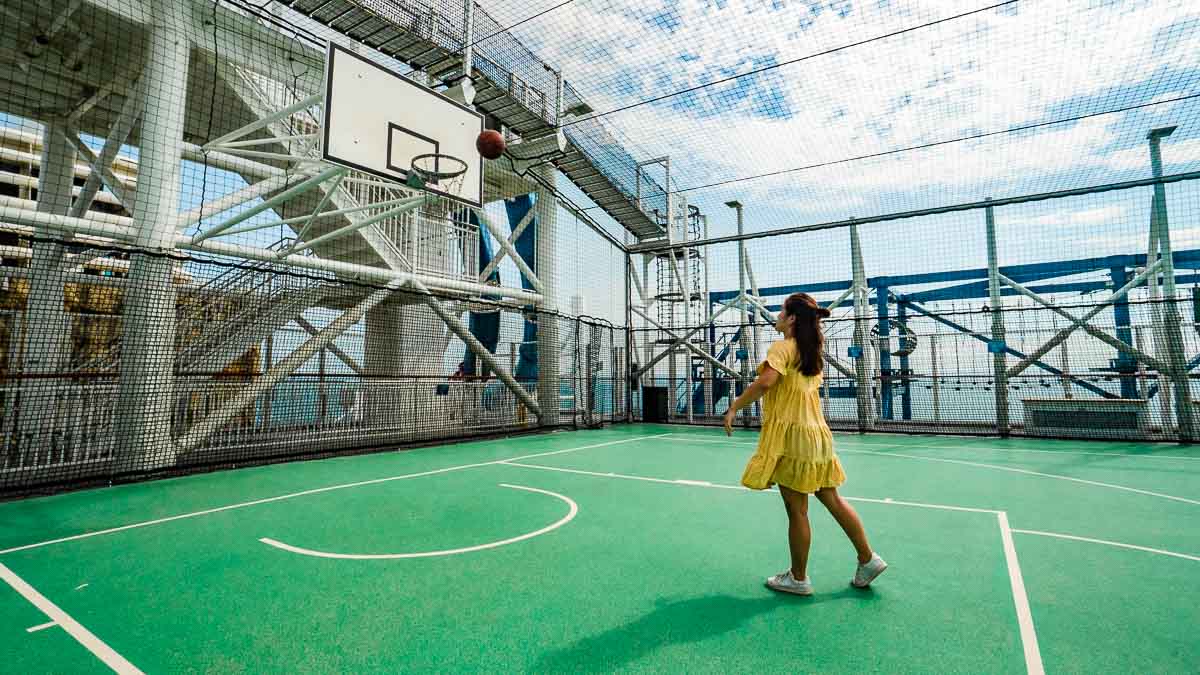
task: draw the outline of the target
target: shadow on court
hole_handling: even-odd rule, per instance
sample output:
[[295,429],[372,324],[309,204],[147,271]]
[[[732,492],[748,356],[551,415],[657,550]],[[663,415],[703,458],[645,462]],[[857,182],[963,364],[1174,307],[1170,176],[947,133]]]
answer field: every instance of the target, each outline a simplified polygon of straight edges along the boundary
[[654,610],[632,622],[580,640],[569,646],[544,654],[532,669],[536,672],[611,672],[658,650],[671,645],[702,641],[734,630],[751,618],[790,606],[808,606],[836,600],[856,601],[863,604],[875,602],[880,597],[874,592],[848,588],[831,593],[819,593],[810,597],[772,594],[750,599],[719,595],[712,595],[675,601],[659,600]]

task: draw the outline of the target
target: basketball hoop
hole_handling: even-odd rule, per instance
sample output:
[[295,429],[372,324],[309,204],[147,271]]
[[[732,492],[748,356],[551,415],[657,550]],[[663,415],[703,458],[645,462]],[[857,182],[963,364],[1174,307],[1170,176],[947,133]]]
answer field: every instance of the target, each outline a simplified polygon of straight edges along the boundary
[[427,153],[413,157],[406,181],[407,186],[419,190],[428,190],[446,194],[457,194],[462,184],[468,167],[465,161],[450,155],[438,153]]

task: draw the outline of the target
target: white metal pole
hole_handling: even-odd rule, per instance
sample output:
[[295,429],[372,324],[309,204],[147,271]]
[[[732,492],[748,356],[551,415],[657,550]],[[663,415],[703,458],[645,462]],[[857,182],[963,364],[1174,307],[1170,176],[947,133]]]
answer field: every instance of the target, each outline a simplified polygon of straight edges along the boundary
[[[985,209],[988,267],[989,300],[991,308],[991,329],[993,342],[1002,344],[1005,340],[1005,332],[1001,283],[999,271],[995,221],[993,207],[989,205]],[[1006,354],[1005,350],[993,350],[993,360],[996,425],[997,432],[1002,436],[1008,435],[1010,428],[1009,416]]]
[[[175,395],[174,384],[176,314],[172,272],[175,262],[166,256],[138,254],[131,260],[126,293],[117,408],[114,422],[118,436],[119,470],[150,470],[174,464],[175,454],[171,436],[171,418]],[[179,198],[179,176],[183,141],[191,26],[190,6],[171,0],[157,0],[148,27],[149,42],[143,79],[143,109],[139,140],[139,173],[134,208],[135,246],[152,252],[168,252],[174,249]]]
[[[1167,354],[1166,359],[1170,366],[1169,374],[1175,390],[1175,411],[1181,441],[1192,441],[1195,437],[1193,410],[1186,355],[1177,303],[1174,267],[1164,183],[1156,183],[1153,188],[1151,227],[1152,244],[1157,240],[1158,252],[1161,256],[1161,272],[1163,276],[1163,286],[1162,327]],[[1175,131],[1176,127],[1167,127],[1152,130],[1148,136],[1153,174],[1156,179],[1162,177],[1161,140]]]
[[935,423],[940,421],[939,379],[938,366],[938,356],[937,335],[930,335],[930,342],[931,366],[932,390],[932,396],[933,418]]
[[537,397],[540,409],[539,421],[542,426],[556,426],[559,422],[559,317],[555,315],[557,308],[557,205],[555,194],[547,187],[556,185],[556,170],[552,164],[547,163],[531,169],[542,173],[536,197],[537,218],[535,272],[541,287],[540,313],[537,324],[538,354],[538,374]]
[[[747,334],[748,322],[752,320],[746,297],[745,245],[744,240],[738,239],[738,272],[739,278],[737,303],[741,305],[742,309],[739,313],[739,338],[738,343],[739,349],[745,353],[741,366],[741,378],[743,382],[748,382],[750,369],[749,362],[749,352]],[[725,203],[736,211],[737,232],[740,237],[744,232],[743,205],[737,200]],[[751,409],[747,406],[742,413],[743,423],[748,422]],[[730,392],[731,403],[736,392]]]
[[[54,410],[53,394],[57,380],[47,377],[60,373],[70,352],[69,344],[66,339],[71,332],[64,306],[64,286],[66,271],[64,263],[64,247],[59,242],[38,242],[33,243],[29,292],[24,315],[26,328],[21,373],[33,377],[22,381],[20,425],[17,430],[22,440],[40,437],[39,430],[45,426],[45,417]],[[64,138],[57,120],[45,124],[39,175],[37,210],[42,214],[66,215],[71,205],[75,157],[74,147]],[[34,442],[26,451],[37,451],[42,445]],[[61,237],[50,234],[55,240]]]
[[868,365],[869,351],[867,347],[867,317],[869,310],[869,299],[867,293],[867,285],[861,251],[861,247],[857,225],[849,226],[851,244],[852,277],[855,320],[853,343],[857,348],[859,354],[855,360],[855,367],[857,386],[857,413],[859,430],[866,430],[873,427],[874,417],[871,392],[871,379]]
[[[705,351],[712,355],[715,349],[713,339],[714,328],[710,328],[713,322],[711,298],[710,273],[708,261],[708,247],[701,247],[700,252],[704,278],[703,301],[702,315],[704,319],[703,339],[706,347]],[[704,361],[704,398],[705,406],[700,414],[715,415],[714,386],[713,378],[715,374],[710,363]],[[707,215],[702,215],[703,238],[708,239],[709,233]]]
[[463,76],[468,79],[472,78],[473,64],[474,20],[474,10],[475,4],[474,0],[464,0],[464,32],[462,62]]

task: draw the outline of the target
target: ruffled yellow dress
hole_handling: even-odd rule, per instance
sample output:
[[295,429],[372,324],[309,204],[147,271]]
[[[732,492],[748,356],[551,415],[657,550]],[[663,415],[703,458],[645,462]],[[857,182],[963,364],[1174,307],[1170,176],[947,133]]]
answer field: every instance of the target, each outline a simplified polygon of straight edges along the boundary
[[787,338],[773,343],[767,354],[766,361],[757,367],[760,374],[767,364],[782,376],[763,396],[763,422],[756,452],[747,464],[741,482],[748,488],[759,490],[778,484],[803,493],[813,493],[822,488],[839,486],[847,479],[833,447],[833,437],[822,413],[820,397],[821,375],[809,376],[800,373],[798,353],[794,340]]

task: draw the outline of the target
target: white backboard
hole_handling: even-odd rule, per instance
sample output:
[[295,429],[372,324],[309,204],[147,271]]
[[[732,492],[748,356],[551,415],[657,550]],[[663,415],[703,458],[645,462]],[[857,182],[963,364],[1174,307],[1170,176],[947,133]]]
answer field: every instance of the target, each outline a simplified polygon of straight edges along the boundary
[[483,116],[467,107],[344,48],[331,44],[327,52],[325,101],[322,123],[322,158],[326,161],[373,174],[386,179],[402,182],[406,180],[413,156],[430,153],[451,155],[465,162],[468,168],[457,190],[442,192],[437,184],[427,184],[426,191],[448,197],[478,207],[482,205],[483,173],[482,159],[474,144],[484,128]]

